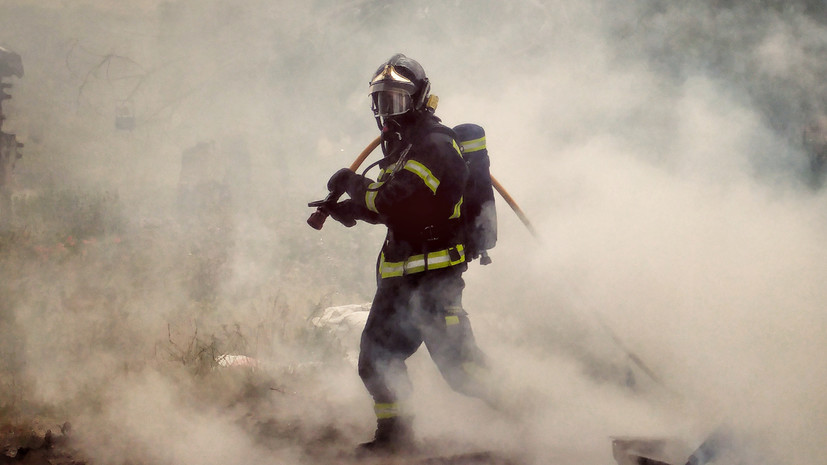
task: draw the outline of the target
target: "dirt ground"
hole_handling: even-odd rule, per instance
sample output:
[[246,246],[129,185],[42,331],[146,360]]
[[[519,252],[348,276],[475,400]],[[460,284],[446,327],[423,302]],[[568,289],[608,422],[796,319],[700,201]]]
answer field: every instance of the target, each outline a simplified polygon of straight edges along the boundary
[[[70,422],[59,423],[35,419],[22,419],[0,424],[0,465],[95,465],[73,446],[72,429]],[[484,451],[459,452],[442,456],[435,456],[424,451],[413,453],[394,455],[359,457],[349,452],[342,452],[341,448],[336,446],[334,438],[330,444],[308,458],[309,462],[346,465],[356,463],[370,465],[518,465],[519,461],[492,452]]]
[[39,465],[80,465],[89,463],[77,450],[72,447],[71,434],[71,424],[67,422],[62,423],[32,419],[21,419],[19,420],[0,423],[0,464]]

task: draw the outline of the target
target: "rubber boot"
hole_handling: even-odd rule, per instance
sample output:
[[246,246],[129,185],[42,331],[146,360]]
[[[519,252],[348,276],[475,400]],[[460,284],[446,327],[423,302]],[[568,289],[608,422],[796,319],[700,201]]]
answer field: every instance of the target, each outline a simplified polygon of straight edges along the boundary
[[362,454],[379,454],[388,453],[409,452],[415,450],[415,444],[412,426],[412,417],[408,416],[398,416],[396,417],[377,419],[377,427],[373,441],[360,444],[357,449],[357,453]]

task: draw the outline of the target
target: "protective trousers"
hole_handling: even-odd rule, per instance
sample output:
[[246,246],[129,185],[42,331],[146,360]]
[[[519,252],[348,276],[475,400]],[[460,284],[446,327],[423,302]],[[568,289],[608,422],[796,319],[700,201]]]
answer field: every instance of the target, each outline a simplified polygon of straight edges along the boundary
[[433,360],[444,378],[453,389],[466,395],[485,398],[485,383],[480,379],[487,369],[484,355],[476,344],[466,312],[462,309],[461,298],[465,284],[461,274],[467,267],[463,265],[379,280],[378,288],[362,335],[359,362],[359,374],[376,404],[378,419],[398,416],[398,403],[409,396],[411,389],[405,362],[424,342]]

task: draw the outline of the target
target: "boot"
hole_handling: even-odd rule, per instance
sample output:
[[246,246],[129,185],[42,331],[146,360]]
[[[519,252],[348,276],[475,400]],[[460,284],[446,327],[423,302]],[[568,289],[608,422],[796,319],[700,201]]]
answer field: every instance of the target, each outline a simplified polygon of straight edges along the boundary
[[357,449],[357,454],[376,454],[406,452],[415,450],[415,444],[412,426],[412,417],[408,416],[396,416],[396,417],[377,419],[377,427],[373,441],[360,444]]

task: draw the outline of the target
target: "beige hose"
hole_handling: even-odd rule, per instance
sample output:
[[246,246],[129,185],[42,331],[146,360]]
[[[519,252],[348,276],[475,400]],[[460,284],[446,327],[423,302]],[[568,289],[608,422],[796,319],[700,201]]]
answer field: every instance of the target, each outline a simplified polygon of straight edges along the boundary
[[496,189],[506,202],[517,215],[529,231],[535,238],[540,239],[532,225],[524,213],[503,186],[491,175],[492,186]]
[[364,161],[376,147],[380,144],[381,136],[377,136],[359,155],[350,166],[349,169],[355,172],[361,165]]

